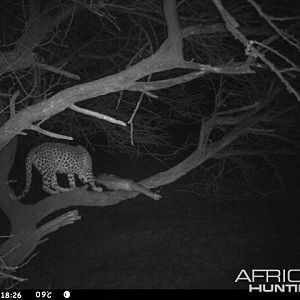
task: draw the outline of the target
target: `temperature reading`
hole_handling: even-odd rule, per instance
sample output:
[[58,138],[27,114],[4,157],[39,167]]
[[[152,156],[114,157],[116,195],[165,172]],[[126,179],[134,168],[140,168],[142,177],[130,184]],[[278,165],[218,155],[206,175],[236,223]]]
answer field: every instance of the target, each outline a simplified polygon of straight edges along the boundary
[[51,299],[52,295],[52,292],[48,291],[37,291],[35,294],[36,298],[39,299]]

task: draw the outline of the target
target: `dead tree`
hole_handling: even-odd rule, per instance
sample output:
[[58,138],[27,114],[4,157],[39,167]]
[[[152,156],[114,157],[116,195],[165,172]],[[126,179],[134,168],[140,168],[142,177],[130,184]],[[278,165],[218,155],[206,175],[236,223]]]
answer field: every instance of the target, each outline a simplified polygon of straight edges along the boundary
[[[0,182],[0,207],[11,222],[11,231],[0,247],[0,273],[3,280],[12,279],[16,282],[25,280],[16,276],[12,273],[30,260],[37,246],[47,240],[46,235],[79,220],[80,216],[78,210],[72,210],[38,227],[38,223],[51,213],[70,206],[100,206],[113,205],[130,198],[137,196],[138,192],[126,191],[117,191],[97,193],[84,190],[52,195],[33,205],[26,205],[9,197],[12,192],[8,183],[8,176],[14,160],[17,142],[16,135],[26,135],[25,130],[31,130],[58,139],[72,140],[72,136],[52,132],[41,127],[42,123],[64,110],[69,109],[92,118],[97,118],[118,126],[131,127],[131,140],[134,135],[133,122],[129,122],[97,112],[79,107],[77,102],[125,90],[138,92],[156,100],[155,91],[181,84],[213,73],[223,75],[246,75],[255,74],[253,67],[267,66],[276,75],[283,86],[299,100],[300,95],[285,75],[289,72],[299,72],[299,68],[291,61],[286,59],[290,70],[281,70],[264,54],[272,48],[267,44],[275,39],[282,38],[287,43],[299,49],[293,38],[274,24],[272,17],[264,14],[261,8],[252,0],[247,1],[276,32],[264,43],[248,39],[247,34],[240,29],[237,21],[223,5],[220,0],[212,0],[225,24],[202,25],[198,24],[182,28],[179,23],[178,8],[175,0],[163,0],[163,10],[167,31],[167,36],[156,52],[134,64],[129,65],[125,70],[102,78],[69,87],[37,103],[16,111],[15,104],[19,95],[18,91],[10,96],[9,112],[9,116],[1,114],[0,143]],[[272,83],[266,98],[247,105],[242,105],[236,108],[222,109],[215,98],[215,109],[209,118],[202,117],[197,145],[192,153],[181,162],[173,167],[143,180],[139,183],[149,189],[156,188],[173,182],[199,166],[209,159],[241,154],[245,150],[235,149],[231,147],[240,137],[250,134],[259,134],[272,135],[272,132],[264,128],[264,124],[272,122],[279,116],[268,109],[269,102],[274,99],[279,91]],[[40,13],[35,1],[30,1],[30,16],[27,30],[18,40],[13,51],[0,53],[0,71],[4,74],[36,65],[41,68],[77,80],[77,76],[66,71],[37,61],[33,51],[36,46],[43,41],[49,32],[64,20],[73,14],[86,9],[98,14],[107,4],[103,1],[93,5],[93,1],[75,1],[71,4],[66,3],[61,13]],[[199,61],[185,60],[183,52],[183,40],[213,31],[218,32],[229,32],[242,46],[246,54],[246,59],[239,61],[231,60],[218,65],[204,64]],[[172,69],[186,69],[188,73],[174,78],[154,81],[140,81],[155,73],[166,71]],[[222,129],[223,135],[217,139],[212,140],[212,134],[217,128]],[[138,113],[139,103],[137,103],[131,121]]]

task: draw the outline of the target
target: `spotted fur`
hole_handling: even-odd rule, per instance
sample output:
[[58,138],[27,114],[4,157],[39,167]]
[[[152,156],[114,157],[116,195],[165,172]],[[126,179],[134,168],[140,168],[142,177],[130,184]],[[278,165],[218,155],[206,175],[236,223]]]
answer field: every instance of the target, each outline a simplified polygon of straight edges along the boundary
[[[32,164],[36,167],[41,174],[43,179],[43,188],[47,193],[52,194],[69,191],[76,189],[75,179],[74,175],[76,174],[82,183],[89,183],[92,190],[98,191],[102,191],[102,188],[96,186],[92,170],[92,160],[88,151],[83,146],[72,146],[67,144],[50,142],[52,143],[44,143],[37,146],[30,151],[26,160],[26,183],[24,191],[16,198],[19,199],[23,197],[28,193],[32,179]],[[69,188],[65,188],[58,185],[57,177],[57,173],[66,174],[69,182]]]

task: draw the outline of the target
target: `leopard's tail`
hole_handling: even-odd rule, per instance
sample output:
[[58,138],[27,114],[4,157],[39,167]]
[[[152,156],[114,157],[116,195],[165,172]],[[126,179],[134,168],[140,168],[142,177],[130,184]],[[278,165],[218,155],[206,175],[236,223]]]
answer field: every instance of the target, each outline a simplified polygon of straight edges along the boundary
[[29,191],[32,179],[32,170],[33,156],[30,152],[26,160],[26,182],[25,187],[22,193],[18,196],[9,195],[14,199],[18,199],[16,200],[23,198],[28,192]]

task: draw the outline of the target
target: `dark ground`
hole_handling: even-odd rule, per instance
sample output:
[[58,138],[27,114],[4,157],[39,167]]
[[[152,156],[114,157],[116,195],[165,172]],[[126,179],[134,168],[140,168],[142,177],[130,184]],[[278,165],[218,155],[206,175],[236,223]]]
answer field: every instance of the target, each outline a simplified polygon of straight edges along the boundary
[[[292,199],[287,199],[278,192],[265,197],[260,196],[256,193],[244,195],[238,182],[233,182],[228,178],[223,190],[231,187],[235,191],[233,196],[220,193],[217,198],[178,191],[178,187],[183,184],[181,180],[163,188],[161,192],[163,197],[159,202],[142,196],[121,203],[117,205],[100,208],[79,208],[82,220],[72,225],[62,228],[57,232],[49,235],[50,239],[37,249],[39,254],[16,275],[28,278],[26,283],[20,284],[15,288],[38,288],[42,289],[57,288],[111,289],[130,288],[246,288],[243,284],[234,282],[241,269],[279,269],[300,268],[299,242],[300,210],[299,188],[297,184],[299,176],[297,172],[291,175],[290,183]],[[121,170],[120,161],[106,162],[104,172],[134,179],[142,179],[159,171],[154,164],[147,161],[132,163],[123,161]],[[267,183],[268,179],[257,178],[257,185]]]

